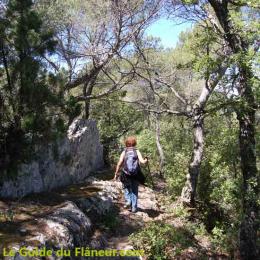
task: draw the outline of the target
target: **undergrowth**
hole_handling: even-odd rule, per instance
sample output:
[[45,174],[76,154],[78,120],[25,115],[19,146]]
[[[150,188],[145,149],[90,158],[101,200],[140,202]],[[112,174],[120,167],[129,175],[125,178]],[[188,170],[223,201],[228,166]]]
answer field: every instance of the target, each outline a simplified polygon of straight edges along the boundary
[[142,230],[137,233],[131,235],[130,238],[135,248],[145,251],[145,255],[150,259],[158,259],[156,260],[165,259],[169,259],[172,257],[180,255],[183,250],[187,248],[193,244],[193,242],[190,238],[190,234],[188,230],[181,228],[176,228],[169,224],[164,223],[160,221],[156,221],[148,224]]
[[[145,251],[145,255],[150,259],[154,259],[158,260],[165,259],[178,259],[178,257],[186,257],[191,251],[193,256],[203,259],[207,256],[206,252],[216,256],[223,255],[233,257],[237,249],[237,244],[235,243],[237,234],[237,227],[231,226],[227,227],[216,224],[214,228],[209,231],[206,224],[200,219],[196,217],[198,209],[189,210],[189,209],[176,204],[174,207],[167,209],[168,215],[170,212],[171,216],[167,220],[161,221],[156,221],[149,223],[143,227],[143,229],[135,233],[130,236],[133,246],[137,249]],[[172,223],[175,221],[179,223],[177,226]]]

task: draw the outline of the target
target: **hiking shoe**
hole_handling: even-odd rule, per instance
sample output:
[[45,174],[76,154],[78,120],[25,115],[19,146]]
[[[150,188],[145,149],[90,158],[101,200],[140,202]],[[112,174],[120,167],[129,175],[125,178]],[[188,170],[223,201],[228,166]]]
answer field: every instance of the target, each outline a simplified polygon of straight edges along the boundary
[[132,209],[131,211],[132,213],[136,213],[137,211],[137,209]]

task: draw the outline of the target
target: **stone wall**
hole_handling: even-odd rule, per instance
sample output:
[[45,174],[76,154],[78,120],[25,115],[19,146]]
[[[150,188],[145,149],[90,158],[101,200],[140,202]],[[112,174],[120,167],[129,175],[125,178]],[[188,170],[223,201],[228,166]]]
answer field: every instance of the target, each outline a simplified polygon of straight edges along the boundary
[[37,155],[37,159],[28,164],[20,165],[18,174],[15,180],[9,180],[2,183],[0,187],[0,197],[20,198],[30,193],[37,192],[47,191],[57,187],[79,182],[83,180],[92,172],[102,168],[103,166],[103,148],[99,141],[99,134],[95,122],[90,120],[75,120],[69,128],[68,130],[67,137],[54,144],[51,144],[47,147],[41,147]]

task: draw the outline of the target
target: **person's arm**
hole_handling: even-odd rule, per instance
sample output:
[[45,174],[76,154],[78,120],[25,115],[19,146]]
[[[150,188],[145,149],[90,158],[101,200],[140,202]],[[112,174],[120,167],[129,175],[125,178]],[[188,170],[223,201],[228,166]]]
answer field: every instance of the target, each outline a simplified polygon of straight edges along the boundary
[[124,161],[125,153],[125,151],[123,151],[120,156],[119,160],[116,167],[115,176],[114,174],[114,179],[115,181],[118,175],[119,175],[119,171]]
[[137,151],[137,155],[140,163],[145,164],[149,161],[148,160],[146,157],[144,160],[140,152],[139,151],[138,149]]

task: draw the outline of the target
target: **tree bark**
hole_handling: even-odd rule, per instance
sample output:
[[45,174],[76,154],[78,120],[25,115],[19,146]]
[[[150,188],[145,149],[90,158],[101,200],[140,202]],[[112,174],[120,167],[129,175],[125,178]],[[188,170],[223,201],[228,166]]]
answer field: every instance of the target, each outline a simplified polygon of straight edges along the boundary
[[96,74],[90,81],[88,81],[84,84],[83,91],[83,96],[86,98],[84,104],[85,102],[85,108],[84,106],[85,113],[84,117],[86,118],[84,119],[89,119],[90,113],[90,104],[91,100],[86,97],[90,96],[92,94],[95,83],[97,76]]
[[197,182],[200,171],[200,166],[202,161],[203,153],[204,131],[204,108],[209,98],[217,84],[224,73],[226,69],[222,68],[219,73],[218,77],[216,77],[214,81],[209,84],[209,80],[206,80],[205,84],[197,101],[192,111],[191,115],[193,122],[193,150],[188,172],[186,182],[182,190],[181,198],[183,202],[187,204],[194,205],[195,201]]
[[158,113],[156,116],[155,114],[156,130],[156,144],[160,159],[160,169],[159,167],[160,175],[164,174],[163,173],[163,168],[165,164],[165,158],[164,153],[160,140],[160,121]]
[[260,194],[259,190],[260,182],[256,164],[255,129],[254,127],[255,123],[254,96],[247,76],[249,76],[245,68],[241,68],[240,71],[240,84],[239,93],[244,102],[240,107],[237,115],[239,122],[239,139],[241,163],[241,167],[243,178],[243,206],[244,216],[240,228],[240,254],[242,259],[257,259],[259,252],[257,248],[257,230],[259,230],[259,224],[257,224],[257,217],[259,217],[259,206],[257,202],[259,198]]
[[203,114],[201,111],[197,111],[199,112],[194,116],[193,123],[194,121],[193,128],[193,151],[191,161],[189,165],[189,168],[185,185],[183,186],[181,197],[182,201],[190,205],[194,205],[195,203],[196,190],[197,186],[197,182],[200,171],[200,167],[202,160],[203,155],[204,131],[204,119]]
[[255,100],[252,88],[251,81],[253,74],[250,66],[246,60],[246,54],[248,50],[248,45],[245,39],[240,36],[236,31],[231,21],[228,6],[228,1],[209,0],[209,2],[213,8],[222,28],[223,28],[225,34],[224,37],[233,53],[242,55],[241,61],[236,64],[239,70],[239,87],[238,89],[241,100],[239,107],[237,110],[237,116],[239,123],[239,143],[240,147],[241,169],[243,177],[243,206],[244,216],[240,228],[240,254],[242,259],[257,259],[259,252],[257,248],[257,231],[259,227],[257,219],[259,216],[259,206],[257,202],[259,199],[260,194],[259,189],[260,183],[256,163],[255,126],[255,113],[256,107]]
[[[12,91],[13,91],[12,83],[8,67],[8,64],[5,49],[4,41],[1,39],[0,41],[1,55],[3,62],[4,68],[6,73],[8,88],[10,96],[9,99],[10,105],[12,109],[14,115],[16,111],[15,109],[15,105],[13,99],[13,95]],[[3,101],[5,100],[3,99],[2,99]],[[4,103],[5,102],[1,103],[4,104]]]

